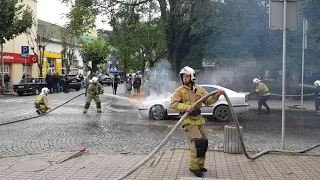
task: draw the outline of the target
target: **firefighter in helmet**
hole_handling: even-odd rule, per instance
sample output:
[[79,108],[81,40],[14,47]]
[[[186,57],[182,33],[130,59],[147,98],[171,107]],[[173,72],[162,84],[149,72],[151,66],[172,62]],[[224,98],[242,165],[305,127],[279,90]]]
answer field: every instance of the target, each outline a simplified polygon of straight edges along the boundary
[[37,97],[34,103],[36,109],[37,109],[36,111],[39,115],[45,113],[49,110],[51,110],[51,108],[48,102],[47,96],[49,92],[49,89],[47,87],[43,87],[45,88],[42,88],[41,92]]
[[258,109],[257,115],[261,115],[262,111],[262,104],[267,110],[266,114],[270,114],[271,112],[270,108],[267,103],[266,103],[270,96],[271,95],[267,86],[262,82],[259,79],[255,78],[254,77],[253,82],[256,86],[256,88],[254,92],[250,92],[253,93],[257,93],[259,94]]
[[[204,167],[205,161],[205,157],[207,150],[208,146],[207,131],[205,124],[206,121],[204,117],[201,116],[201,111],[202,103],[200,103],[196,106],[192,107],[193,104],[202,97],[207,95],[208,93],[203,87],[199,86],[196,82],[196,78],[195,71],[187,66],[182,69],[180,73],[180,77],[183,85],[176,89],[171,99],[170,104],[170,108],[174,109],[179,111],[181,115],[186,112],[190,112],[189,116],[182,122],[182,126],[190,143],[190,155],[188,159],[188,163],[190,171],[194,173],[196,176],[201,177],[203,176],[203,172],[205,172],[208,170]],[[224,92],[223,90],[219,90],[215,95],[208,98],[203,102],[205,105],[209,105],[215,103]]]
[[[318,93],[314,93],[311,95],[316,96],[315,101],[315,108],[318,115],[320,115],[320,93],[318,90]],[[319,90],[320,86],[320,80],[316,80],[314,83],[314,84]]]
[[101,103],[99,98],[99,94],[103,94],[104,92],[104,90],[102,86],[98,81],[98,79],[97,77],[93,77],[91,80],[91,84],[89,85],[86,93],[87,93],[86,103],[84,108],[83,113],[87,113],[91,103],[92,99],[95,101],[97,109],[95,110],[99,113],[101,113]]

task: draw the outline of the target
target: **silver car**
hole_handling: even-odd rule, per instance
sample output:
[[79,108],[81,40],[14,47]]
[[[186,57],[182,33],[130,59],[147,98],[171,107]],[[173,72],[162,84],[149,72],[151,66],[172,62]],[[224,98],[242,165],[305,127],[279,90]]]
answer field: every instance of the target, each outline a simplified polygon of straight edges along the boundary
[[[156,120],[160,120],[165,119],[169,116],[175,116],[179,115],[179,112],[170,108],[169,107],[170,100],[172,93],[170,96],[163,98],[152,100],[148,100],[142,103],[139,107],[139,118],[150,118]],[[206,92],[211,92],[218,89],[222,89],[226,92],[230,99],[234,109],[236,113],[243,113],[249,111],[250,104],[248,103],[247,94],[245,93],[239,93],[229,89],[216,85],[200,85],[208,91]],[[224,96],[220,96],[219,100],[215,103],[209,106],[205,106],[204,103],[201,112],[202,115],[213,116],[219,121],[227,121],[231,118],[231,114]]]

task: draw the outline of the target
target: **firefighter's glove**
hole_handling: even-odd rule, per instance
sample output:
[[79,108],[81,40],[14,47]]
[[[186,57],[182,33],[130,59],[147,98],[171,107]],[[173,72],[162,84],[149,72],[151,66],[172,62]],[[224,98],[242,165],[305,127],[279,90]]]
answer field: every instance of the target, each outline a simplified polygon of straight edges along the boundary
[[193,106],[189,105],[185,108],[186,113],[187,112],[191,112],[190,113],[194,111],[195,109]]
[[220,89],[218,89],[216,94],[217,94],[218,97],[224,94],[224,90]]

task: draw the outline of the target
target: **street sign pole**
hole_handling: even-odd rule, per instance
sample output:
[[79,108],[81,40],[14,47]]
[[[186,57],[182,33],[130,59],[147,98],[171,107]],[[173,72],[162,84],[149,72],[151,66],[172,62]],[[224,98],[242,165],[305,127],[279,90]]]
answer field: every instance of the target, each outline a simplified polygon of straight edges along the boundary
[[300,104],[301,109],[302,109],[304,97],[303,98],[304,88],[304,68],[305,54],[305,50],[307,47],[307,32],[306,34],[307,28],[307,20],[304,20],[303,23],[303,30],[302,47],[302,64],[301,85],[301,106]]
[[3,55],[4,57],[3,48],[3,44],[0,44],[1,48],[1,80],[2,84],[1,82],[2,90],[4,86],[4,59]]
[[286,30],[287,20],[287,0],[284,0],[283,18],[283,62],[282,77],[283,75],[282,82],[282,136],[281,145],[281,149],[284,150],[285,146],[285,139],[284,141],[285,135],[285,94],[286,76],[286,34],[287,28]]

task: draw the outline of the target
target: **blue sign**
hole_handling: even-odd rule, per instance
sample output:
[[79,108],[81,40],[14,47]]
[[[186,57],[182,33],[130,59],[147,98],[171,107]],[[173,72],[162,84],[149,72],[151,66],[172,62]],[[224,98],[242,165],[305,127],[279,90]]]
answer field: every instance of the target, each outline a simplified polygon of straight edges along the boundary
[[22,58],[28,58],[29,56],[29,46],[21,46],[21,52]]
[[119,70],[118,65],[114,65],[110,64],[109,71],[109,73],[116,74],[118,73],[118,68]]

